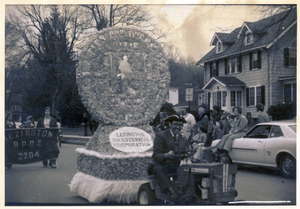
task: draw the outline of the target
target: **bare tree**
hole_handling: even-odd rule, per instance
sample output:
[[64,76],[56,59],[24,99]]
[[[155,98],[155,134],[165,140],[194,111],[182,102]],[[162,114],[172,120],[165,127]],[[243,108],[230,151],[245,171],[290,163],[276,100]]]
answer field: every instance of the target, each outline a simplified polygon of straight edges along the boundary
[[[45,92],[48,92],[51,97],[51,104],[55,115],[56,108],[59,99],[66,89],[68,84],[75,81],[75,67],[77,56],[74,50],[74,45],[83,29],[83,22],[78,11],[79,7],[75,6],[70,6],[64,5],[60,6],[36,5],[31,5],[29,6],[18,6],[17,10],[20,14],[16,15],[16,14],[11,15],[9,21],[14,25],[16,30],[23,39],[19,42],[26,50],[25,54],[30,54],[39,63],[40,67],[43,71],[47,71],[47,81],[43,84],[41,82],[41,89],[45,84]],[[47,85],[45,83],[50,83],[52,85]]]
[[83,12],[88,16],[86,20],[90,27],[95,28],[99,31],[106,27],[123,26],[135,26],[141,28],[151,34],[155,36],[156,39],[159,39],[165,36],[161,29],[152,21],[154,18],[149,11],[146,6],[137,4],[113,4],[109,5],[81,5],[87,10]]
[[163,43],[163,48],[166,55],[168,59],[173,60],[176,62],[179,62],[182,58],[183,57],[182,54],[181,54],[179,49],[175,46],[171,44],[167,43],[165,43],[164,45]]

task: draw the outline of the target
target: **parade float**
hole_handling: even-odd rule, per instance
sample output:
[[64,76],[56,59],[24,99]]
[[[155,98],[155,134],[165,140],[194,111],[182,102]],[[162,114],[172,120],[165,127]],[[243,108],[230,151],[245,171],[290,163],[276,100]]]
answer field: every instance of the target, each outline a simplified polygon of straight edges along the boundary
[[79,57],[79,64],[77,72],[77,82],[82,101],[89,112],[102,124],[94,134],[84,148],[77,148],[78,157],[77,162],[78,171],[73,178],[70,185],[70,190],[93,203],[100,203],[104,201],[120,203],[130,203],[136,201],[139,186],[146,181],[142,179],[147,176],[147,167],[151,160],[154,134],[149,122],[155,118],[167,96],[170,79],[170,74],[168,70],[167,60],[159,43],[147,34],[135,28],[109,28],[92,34],[84,40]]

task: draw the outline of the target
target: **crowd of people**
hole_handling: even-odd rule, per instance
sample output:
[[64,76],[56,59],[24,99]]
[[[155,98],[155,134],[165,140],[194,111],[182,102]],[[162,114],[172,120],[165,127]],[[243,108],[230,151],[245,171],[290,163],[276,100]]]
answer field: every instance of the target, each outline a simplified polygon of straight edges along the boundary
[[[26,120],[18,127],[17,128],[16,124],[13,119],[13,115],[10,113],[8,113],[5,119],[5,129],[27,128],[59,128],[59,133],[57,137],[57,145],[53,145],[56,147],[51,147],[51,149],[55,150],[59,153],[60,141],[60,137],[61,131],[60,126],[61,128],[61,119],[59,115],[55,118],[51,116],[51,108],[47,106],[44,110],[44,116],[42,117],[38,120],[37,125],[34,123],[32,115],[27,116]],[[52,168],[57,168],[57,166],[56,159],[49,159],[43,161],[43,167],[47,168],[48,166]],[[5,168],[8,170],[12,168],[12,164],[8,163],[5,163]]]
[[[192,114],[189,107],[182,111],[180,115],[185,119],[186,123],[183,123],[181,133],[189,142],[191,147],[197,152],[189,159],[193,162],[209,162],[217,158],[221,159],[229,157],[229,153],[234,139],[242,136],[247,126],[248,122],[247,118],[242,113],[242,107],[232,107],[232,114],[226,111],[221,110],[219,106],[213,106],[213,110],[209,110],[205,104],[202,104],[198,109],[197,114]],[[260,103],[256,105],[258,116],[257,123],[265,122],[269,122],[269,116],[264,110],[264,105]],[[166,130],[170,128],[167,121],[168,116],[162,112],[160,115],[161,123],[153,129],[157,132]],[[216,146],[211,147],[212,141],[220,139]]]
[[[156,130],[154,141],[152,158],[153,162],[148,165],[148,174],[155,174],[160,186],[161,192],[169,195],[172,199],[176,199],[180,194],[171,187],[169,175],[173,175],[174,178],[177,178],[177,169],[180,167],[181,159],[178,155],[178,151],[188,149],[192,147],[196,152],[190,159],[192,163],[199,162],[211,162],[216,159],[216,156],[220,158],[228,156],[230,150],[234,139],[242,136],[248,122],[247,118],[242,113],[242,107],[233,107],[232,110],[233,115],[225,111],[222,111],[218,106],[214,106],[213,110],[209,110],[205,104],[199,107],[196,117],[191,114],[188,109],[184,110],[181,114],[174,114],[163,118],[164,114],[162,113],[161,122],[155,130]],[[257,104],[257,112],[259,112],[259,123],[264,122],[268,122],[270,117],[263,111],[265,107],[261,104]],[[211,147],[212,141],[217,139],[221,139],[215,146]],[[228,161],[221,161],[224,163],[228,163]]]

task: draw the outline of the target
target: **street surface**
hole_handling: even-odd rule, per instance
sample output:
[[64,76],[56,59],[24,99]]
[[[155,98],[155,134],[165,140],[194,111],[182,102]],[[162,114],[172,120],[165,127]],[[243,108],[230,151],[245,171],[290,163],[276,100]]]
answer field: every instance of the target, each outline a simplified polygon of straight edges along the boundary
[[5,172],[5,197],[6,205],[26,203],[24,204],[48,204],[52,203],[57,204],[88,204],[88,201],[71,192],[68,185],[69,185],[73,177],[77,171],[76,167],[77,165],[77,154],[75,151],[77,147],[85,147],[78,145],[62,144],[59,157],[57,161],[58,168],[54,169],[50,168],[43,168],[42,162],[23,165],[13,165],[12,169]]
[[252,166],[242,166],[238,171],[236,181],[236,188],[238,192],[238,195],[235,200],[256,201],[291,201],[290,205],[291,204],[296,204],[296,189],[297,187],[295,179],[287,179],[281,176],[280,176],[279,172],[265,168],[260,167],[260,168]]
[[[69,189],[69,185],[73,177],[76,173],[77,159],[77,154],[75,151],[77,147],[85,147],[80,145],[62,144],[61,151],[58,160],[58,169],[47,168],[43,168],[42,162],[24,165],[13,165],[12,170],[5,170],[5,202],[7,206],[12,205],[47,205],[51,204],[56,205],[90,205],[91,203],[73,193]],[[291,201],[292,204],[296,204],[296,179],[286,179],[282,177],[275,171],[271,171],[264,168],[243,167],[238,170],[236,181],[236,187],[238,194],[235,200],[260,201]],[[109,205],[104,203],[101,205]]]

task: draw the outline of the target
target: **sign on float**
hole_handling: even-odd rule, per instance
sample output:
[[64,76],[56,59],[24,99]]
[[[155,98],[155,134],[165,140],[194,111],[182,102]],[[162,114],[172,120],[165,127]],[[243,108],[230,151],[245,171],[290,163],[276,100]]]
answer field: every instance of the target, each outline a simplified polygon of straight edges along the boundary
[[153,147],[153,143],[151,137],[151,135],[141,129],[133,127],[122,127],[112,132],[109,136],[110,142],[112,147],[118,150],[125,152],[143,152]]

